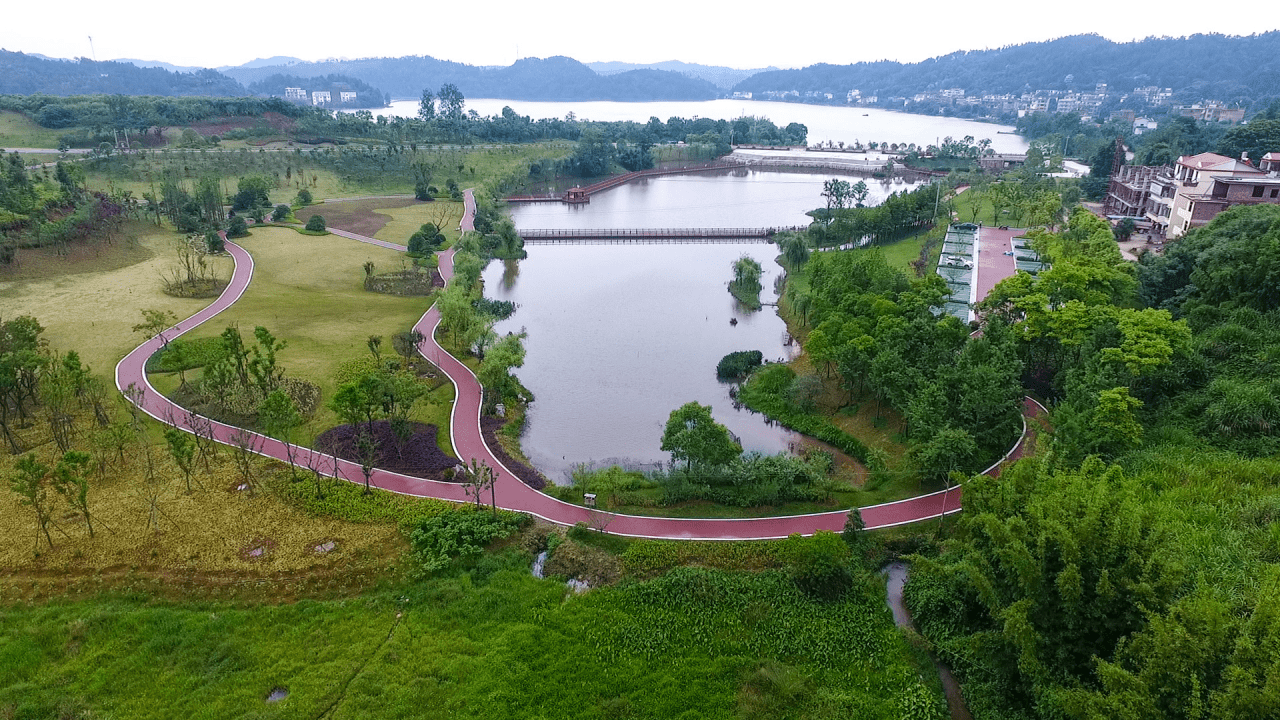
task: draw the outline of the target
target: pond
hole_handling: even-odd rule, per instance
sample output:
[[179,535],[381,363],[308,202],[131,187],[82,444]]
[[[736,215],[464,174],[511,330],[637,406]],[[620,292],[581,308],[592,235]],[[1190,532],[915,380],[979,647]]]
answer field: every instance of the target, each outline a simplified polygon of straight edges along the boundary
[[[715,364],[728,352],[759,349],[767,360],[787,359],[797,350],[772,305],[755,312],[744,309],[727,290],[733,261],[746,254],[764,267],[762,302],[775,302],[774,283],[783,270],[776,262],[777,246],[763,243],[716,244],[570,245],[527,245],[528,258],[518,262],[492,262],[483,273],[486,296],[518,303],[517,313],[494,328],[500,333],[527,331],[526,362],[515,373],[537,398],[530,406],[521,446],[534,465],[555,482],[568,482],[568,473],[579,463],[621,462],[631,466],[656,465],[670,459],[659,447],[669,413],[689,400],[712,406],[714,417],[740,438],[745,449],[776,454],[804,442],[803,438],[744,409],[734,409],[728,386],[715,379]],[[824,175],[745,171],[733,174],[668,176],[631,184],[593,196],[588,205],[534,204],[511,206],[517,227],[759,227],[808,223],[803,213],[817,205]],[[877,199],[911,185],[870,183]]]

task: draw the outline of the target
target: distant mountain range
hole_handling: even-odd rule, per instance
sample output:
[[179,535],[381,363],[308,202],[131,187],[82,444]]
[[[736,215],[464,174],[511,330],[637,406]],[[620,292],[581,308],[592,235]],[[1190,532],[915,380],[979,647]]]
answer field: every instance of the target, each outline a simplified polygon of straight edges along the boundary
[[198,68],[191,72],[176,73],[160,67],[140,67],[129,62],[109,61],[97,62],[88,59],[62,60],[0,50],[0,93],[23,95],[41,93],[64,96],[72,95],[107,94],[175,96],[242,96],[248,94],[239,82],[217,71]]
[[[238,66],[220,66],[214,69],[220,72],[238,68],[282,67],[304,62],[300,59],[287,56],[274,56],[270,58],[255,59]],[[113,61],[116,62],[130,63],[143,68],[162,68],[171,72],[180,73],[188,73],[206,69],[198,66],[185,66],[175,65],[161,61],[121,58]]]
[[225,74],[247,85],[282,72],[301,77],[339,74],[360,79],[397,97],[419,97],[423,89],[435,91],[445,83],[455,84],[466,97],[490,97],[529,100],[559,100],[570,101],[593,100],[698,100],[715,98],[724,92],[708,80],[672,71],[639,68],[608,74],[598,73],[582,63],[567,57],[531,58],[522,59],[507,67],[480,67],[423,56],[299,62],[284,67],[263,65],[222,69]]
[[964,51],[909,64],[886,61],[845,65],[822,64],[794,70],[770,68],[750,70],[669,61],[644,65],[618,62],[583,63],[567,57],[526,58],[506,67],[481,67],[424,56],[307,61],[281,56],[258,59],[239,66],[205,69],[139,60],[103,62],[47,59],[37,55],[0,51],[0,93],[210,95],[246,95],[245,87],[279,74],[308,79],[341,74],[400,98],[413,98],[450,82],[466,96],[558,101],[612,100],[631,101],[714,99],[735,91],[761,95],[793,93],[842,102],[849,91],[857,88],[865,96],[909,98],[913,95],[960,87],[967,97],[984,94],[1014,94],[1031,91],[1091,91],[1104,82],[1112,93],[1127,93],[1139,87],[1171,88],[1175,103],[1212,99],[1254,107],[1280,94],[1280,30],[1245,37],[1206,35],[1115,43],[1094,34],[979,51]]
[[711,83],[723,91],[730,90],[733,86],[758,73],[779,70],[775,67],[752,69],[738,69],[720,66],[711,66],[687,63],[675,60],[648,64],[636,64],[620,62],[600,62],[586,63],[587,67],[602,75],[611,75],[639,69],[664,70],[702,79]]
[[1138,87],[1171,88],[1176,101],[1195,102],[1206,98],[1236,103],[1280,96],[1280,30],[1250,36],[1198,35],[1182,38],[1155,38],[1118,44],[1097,35],[1080,35],[989,50],[958,52],[911,64],[886,61],[845,65],[820,64],[797,70],[778,70],[759,73],[736,84],[733,90],[756,93],[793,91],[831,93],[841,100],[853,88],[865,95],[909,97],[913,94],[959,87],[969,95],[988,93],[1007,94],[1038,90],[1092,90],[1104,82],[1110,92],[1129,92]]

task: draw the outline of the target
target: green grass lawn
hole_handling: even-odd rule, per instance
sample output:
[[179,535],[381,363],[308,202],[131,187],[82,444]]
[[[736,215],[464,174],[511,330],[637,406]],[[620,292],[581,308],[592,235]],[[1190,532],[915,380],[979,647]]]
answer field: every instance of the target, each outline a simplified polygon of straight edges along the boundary
[[379,209],[375,211],[378,215],[384,215],[390,218],[374,237],[378,239],[407,246],[409,237],[425,223],[435,223],[445,236],[447,242],[452,243],[460,237],[458,226],[464,211],[464,204],[460,202],[441,200],[437,200],[429,203],[417,203],[404,207]]
[[[63,353],[74,349],[96,373],[110,376],[116,363],[144,339],[131,328],[142,321],[141,309],[166,310],[183,319],[208,305],[212,299],[186,299],[164,295],[160,275],[173,272],[179,235],[143,222],[131,221],[111,244],[88,245],[72,244],[68,257],[61,257],[51,248],[19,250],[17,265],[0,271],[0,303],[5,318],[31,314],[47,329],[44,335],[53,349]],[[214,258],[213,265],[224,278],[230,277],[230,260]]]
[[[368,355],[367,339],[373,334],[384,337],[384,348],[389,348],[392,335],[409,330],[430,305],[430,297],[403,298],[364,291],[362,263],[370,260],[380,267],[398,267],[404,254],[332,235],[307,236],[288,228],[255,228],[250,237],[237,240],[254,258],[254,277],[242,299],[214,319],[191,333],[191,338],[217,336],[228,325],[237,325],[247,341],[251,341],[253,328],[261,324],[289,345],[277,357],[288,375],[314,382],[321,388],[322,404],[312,425],[317,433],[340,422],[322,403],[335,391],[334,375],[342,362]],[[448,444],[448,402],[452,402],[453,385],[446,383],[421,405],[418,419],[438,425],[441,442]],[[176,384],[176,378],[169,377],[169,385]]]
[[967,222],[982,223],[986,225],[1000,225],[996,221],[994,214],[994,207],[990,202],[982,198],[981,194],[968,190],[956,196],[952,201],[960,221]]
[[[803,594],[781,572],[739,573],[686,568],[653,579],[568,596],[563,582],[531,578],[528,554],[513,550],[480,558],[476,569],[345,599],[261,605],[216,601],[177,606],[138,595],[0,608],[0,709],[6,717],[255,718],[777,718],[903,718],[919,702],[930,711],[909,717],[942,718],[940,697],[924,683],[912,649],[893,625],[875,580],[868,578],[841,602],[816,602]],[[289,692],[282,701],[266,702],[276,688]]]
[[41,127],[33,121],[18,113],[6,111],[0,111],[0,147],[47,148],[57,148],[60,137],[70,131],[70,129],[50,129]]

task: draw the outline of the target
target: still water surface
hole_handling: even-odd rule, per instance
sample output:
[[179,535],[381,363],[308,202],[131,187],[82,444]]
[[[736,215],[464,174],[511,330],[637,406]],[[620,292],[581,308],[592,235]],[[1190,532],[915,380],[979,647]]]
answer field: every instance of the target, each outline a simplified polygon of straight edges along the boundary
[[[977,139],[990,138],[996,152],[1025,153],[1029,146],[1024,139],[1012,134],[1014,127],[961,119],[896,112],[881,109],[743,100],[633,102],[594,101],[580,102],[549,102],[467,97],[465,107],[483,116],[499,115],[504,106],[509,106],[519,114],[533,118],[564,118],[571,111],[579,120],[647,122],[653,116],[665,122],[674,116],[690,119],[697,117],[731,120],[744,116],[764,117],[781,127],[796,121],[807,126],[809,144],[821,142],[877,142],[931,144],[948,135],[958,139],[970,134]],[[410,117],[417,116],[418,100],[394,100],[390,107],[373,111],[375,115]]]
[[[532,462],[552,479],[563,483],[574,464],[616,459],[633,463],[664,463],[670,456],[659,448],[669,412],[690,400],[712,406],[714,417],[741,438],[744,448],[773,454],[802,439],[746,410],[734,410],[728,386],[717,382],[713,368],[723,355],[738,350],[760,350],[768,360],[790,356],[785,325],[770,305],[757,312],[744,311],[727,291],[733,261],[747,253],[765,269],[763,301],[774,302],[773,281],[782,271],[775,261],[777,246],[761,243],[726,244],[578,245],[528,245],[528,258],[517,263],[491,263],[484,274],[486,296],[518,303],[517,313],[494,328],[500,333],[528,330],[526,364],[516,373],[537,398],[531,405],[522,445]],[[510,206],[513,218],[520,228],[707,227],[749,227],[806,224],[804,213],[819,204],[823,174],[744,171],[722,174],[659,177],[594,195],[588,205],[524,204]],[[870,182],[875,202],[912,184]]]
[[[494,328],[501,334],[527,329],[525,366],[515,372],[537,398],[530,406],[522,447],[533,463],[555,482],[567,482],[567,472],[577,463],[613,459],[634,463],[663,463],[670,458],[659,446],[669,412],[690,400],[712,406],[715,418],[740,437],[745,449],[773,453],[784,451],[795,438],[782,428],[766,426],[761,416],[733,409],[726,386],[715,380],[715,365],[723,355],[738,350],[761,350],[768,359],[788,357],[785,326],[770,306],[756,312],[743,311],[727,290],[732,261],[747,253],[767,269],[762,283],[770,289],[779,269],[773,244],[568,245],[528,247],[529,257],[517,263],[491,263],[484,273],[486,296],[518,303],[517,313]],[[766,289],[761,298],[772,302],[773,294]]]
[[510,213],[517,227],[525,229],[563,228],[659,228],[732,227],[772,227],[808,225],[811,219],[804,214],[825,203],[821,195],[824,181],[836,176],[854,183],[862,180],[870,190],[865,204],[876,206],[891,193],[908,191],[918,186],[917,182],[898,177],[883,180],[837,173],[785,172],[739,168],[731,170],[643,178],[592,196],[588,204],[538,203],[510,204]]

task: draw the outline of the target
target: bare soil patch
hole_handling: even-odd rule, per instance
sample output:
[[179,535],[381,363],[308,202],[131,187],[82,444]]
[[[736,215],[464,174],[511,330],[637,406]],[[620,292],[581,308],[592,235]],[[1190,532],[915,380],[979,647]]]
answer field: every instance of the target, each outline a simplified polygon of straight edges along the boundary
[[[298,211],[298,218],[309,217],[310,213],[321,214],[325,219],[327,226],[367,236],[372,238],[393,219],[388,214],[380,213],[376,210],[403,208],[422,203],[412,198],[379,198],[375,199],[346,201],[339,203],[328,203],[321,206],[317,205]],[[391,241],[407,245],[408,235],[403,238]]]
[[278,113],[269,112],[260,117],[228,117],[212,119],[194,124],[191,127],[203,136],[217,135],[221,136],[233,128],[241,128],[250,129],[262,126],[264,119],[266,125],[283,134],[289,132],[295,124],[294,120]]
[[54,247],[28,248],[18,248],[14,263],[8,266],[0,266],[0,282],[12,280],[35,280],[63,276],[108,271],[128,267],[155,257],[155,251],[140,244],[136,239],[126,237],[107,243],[94,243],[74,242],[67,246],[63,255]]

